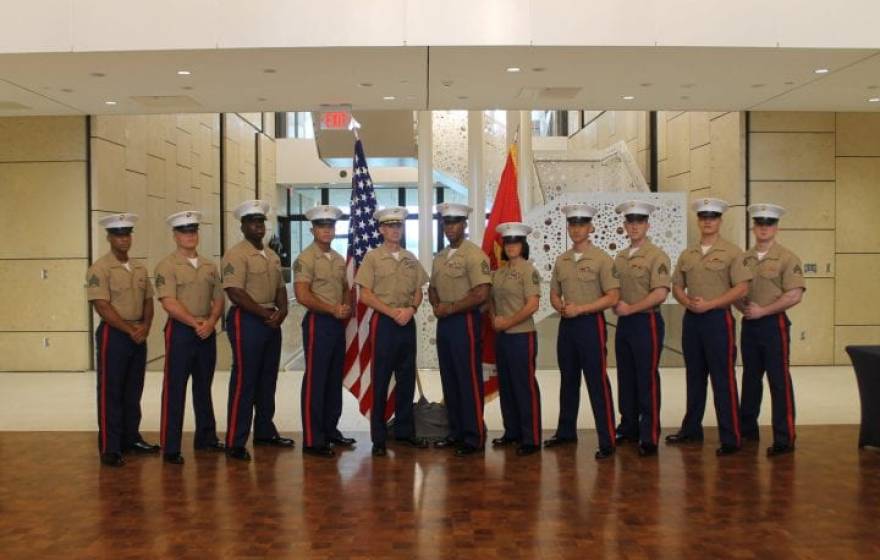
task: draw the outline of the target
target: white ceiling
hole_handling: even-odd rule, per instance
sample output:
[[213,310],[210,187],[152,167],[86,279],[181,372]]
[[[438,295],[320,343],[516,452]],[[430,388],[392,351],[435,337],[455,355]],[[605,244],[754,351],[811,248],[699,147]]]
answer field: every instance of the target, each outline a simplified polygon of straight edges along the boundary
[[[354,109],[565,109],[871,111],[880,110],[880,103],[866,102],[880,93],[880,50],[663,47],[330,47],[314,48],[30,54],[0,54],[0,116],[24,115],[321,110],[322,105],[350,104]],[[813,73],[817,68],[831,69],[825,76]],[[505,71],[512,65],[522,69],[518,74]],[[177,70],[190,70],[191,76],[177,76]]]

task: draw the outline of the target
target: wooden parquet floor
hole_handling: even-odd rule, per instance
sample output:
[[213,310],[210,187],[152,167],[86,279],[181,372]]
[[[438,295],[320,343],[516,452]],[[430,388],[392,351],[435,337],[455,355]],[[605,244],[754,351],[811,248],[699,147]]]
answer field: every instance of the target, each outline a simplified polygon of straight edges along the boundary
[[716,435],[709,430],[703,446],[672,447],[661,445],[659,457],[639,458],[633,445],[623,446],[612,460],[600,462],[593,460],[594,433],[581,433],[579,445],[547,450],[538,455],[518,458],[512,449],[488,450],[483,457],[454,458],[451,452],[389,445],[389,457],[372,459],[367,434],[356,434],[361,445],[330,460],[303,455],[300,450],[256,449],[250,465],[229,460],[222,454],[189,451],[190,435],[185,435],[185,466],[164,465],[159,457],[131,457],[121,470],[99,466],[93,432],[0,432],[0,558],[339,558],[459,558],[471,560],[495,558],[670,558],[807,559],[880,558],[880,453],[857,449],[857,426],[805,426],[799,428],[796,454],[768,460],[769,431],[734,457],[715,457]]

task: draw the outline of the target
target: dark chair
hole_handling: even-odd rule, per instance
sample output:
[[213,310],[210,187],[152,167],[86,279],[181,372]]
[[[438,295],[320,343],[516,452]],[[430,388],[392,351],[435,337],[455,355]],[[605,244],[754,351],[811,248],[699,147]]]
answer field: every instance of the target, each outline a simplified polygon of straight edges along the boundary
[[859,438],[859,447],[871,446],[880,448],[880,346],[847,346],[846,351],[850,357],[854,367],[857,380],[861,404],[861,422]]

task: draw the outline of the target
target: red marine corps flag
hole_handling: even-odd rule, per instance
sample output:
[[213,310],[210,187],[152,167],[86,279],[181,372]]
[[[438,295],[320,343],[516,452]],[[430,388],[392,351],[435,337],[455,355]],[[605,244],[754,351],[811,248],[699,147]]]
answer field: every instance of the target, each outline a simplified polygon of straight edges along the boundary
[[[512,146],[509,151],[483,238],[482,248],[489,258],[491,270],[496,270],[501,262],[502,240],[496,229],[499,224],[507,222],[520,222],[522,218],[517,186],[516,153],[516,147]],[[495,352],[495,332],[489,321],[485,319],[482,323],[482,342],[485,399],[493,398],[498,389],[498,383]]]

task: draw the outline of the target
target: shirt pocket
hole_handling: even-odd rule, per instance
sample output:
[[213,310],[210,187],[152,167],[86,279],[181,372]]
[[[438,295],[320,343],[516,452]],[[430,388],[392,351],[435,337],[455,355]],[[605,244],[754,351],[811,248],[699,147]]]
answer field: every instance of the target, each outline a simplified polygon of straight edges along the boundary
[[457,279],[462,277],[465,273],[465,267],[464,263],[458,261],[456,262],[448,263],[443,267],[445,275],[451,278]]
[[110,269],[109,281],[109,285],[111,293],[118,294],[131,289],[132,286],[130,274],[123,270],[117,269]]
[[576,277],[578,281],[585,282],[590,282],[595,281],[598,277],[598,271],[595,267],[589,266],[579,266],[576,271]]
[[775,264],[766,264],[768,265],[758,267],[758,273],[761,277],[766,279],[773,280],[777,279],[780,275],[780,269],[779,265]]
[[631,264],[629,267],[629,273],[633,278],[640,279],[645,278],[649,273],[649,272],[646,266],[639,264]]
[[728,263],[725,261],[717,258],[713,258],[706,262],[704,266],[707,270],[715,272],[721,272],[727,270]]

